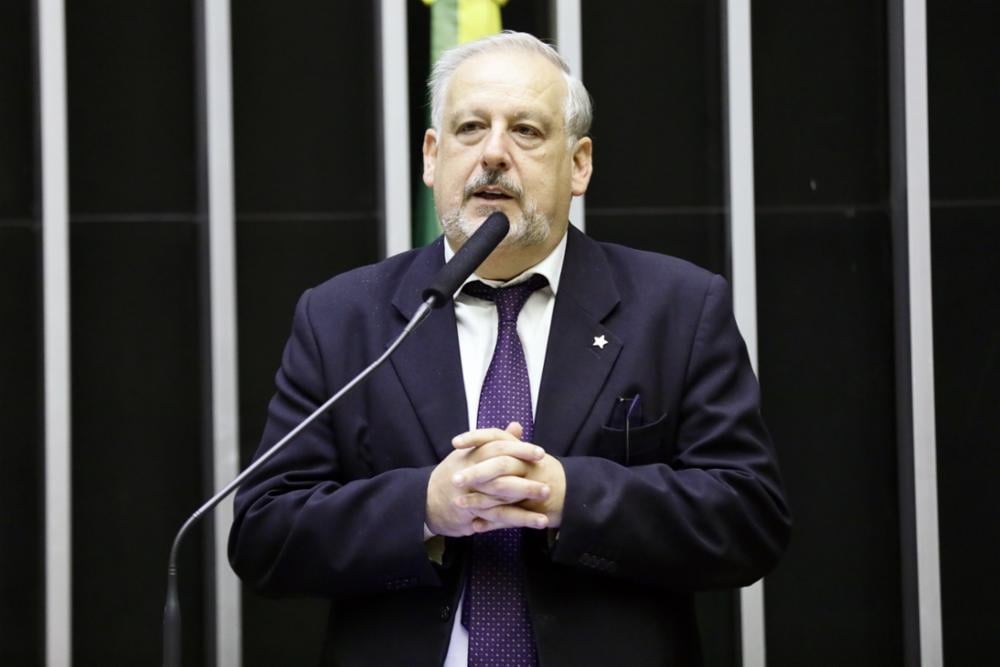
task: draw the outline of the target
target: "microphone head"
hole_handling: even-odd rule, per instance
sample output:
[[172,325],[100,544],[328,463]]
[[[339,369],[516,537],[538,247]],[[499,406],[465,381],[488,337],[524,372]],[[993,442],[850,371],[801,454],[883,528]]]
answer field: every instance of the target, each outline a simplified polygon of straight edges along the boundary
[[510,226],[508,218],[504,213],[498,211],[491,214],[439,272],[432,284],[421,293],[425,302],[433,297],[433,305],[436,309],[448,302],[463,283],[506,237]]

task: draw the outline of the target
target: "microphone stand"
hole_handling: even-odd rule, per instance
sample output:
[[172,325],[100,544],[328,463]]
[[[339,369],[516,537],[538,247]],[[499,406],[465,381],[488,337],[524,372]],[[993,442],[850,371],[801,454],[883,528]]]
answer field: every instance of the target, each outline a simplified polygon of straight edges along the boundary
[[409,321],[403,330],[389,346],[384,353],[251,464],[240,474],[193,513],[180,528],[174,539],[169,554],[166,598],[163,621],[163,667],[181,667],[181,617],[177,584],[177,555],[181,541],[192,525],[213,509],[245,481],[247,477],[263,465],[318,417],[381,365],[427,316],[444,301],[441,294],[430,294]]

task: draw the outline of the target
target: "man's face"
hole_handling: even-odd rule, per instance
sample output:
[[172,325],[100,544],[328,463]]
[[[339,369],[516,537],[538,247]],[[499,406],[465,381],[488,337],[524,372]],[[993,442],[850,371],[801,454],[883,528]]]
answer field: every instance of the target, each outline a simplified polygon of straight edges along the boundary
[[454,72],[444,99],[442,125],[439,131],[427,130],[424,142],[424,183],[433,188],[436,207],[449,241],[457,248],[495,211],[503,211],[511,221],[511,231],[505,243],[509,247],[554,247],[565,233],[571,196],[584,193],[591,173],[591,142],[586,137],[569,144],[564,119],[565,81],[560,70],[540,55],[518,51],[498,51],[469,58]]

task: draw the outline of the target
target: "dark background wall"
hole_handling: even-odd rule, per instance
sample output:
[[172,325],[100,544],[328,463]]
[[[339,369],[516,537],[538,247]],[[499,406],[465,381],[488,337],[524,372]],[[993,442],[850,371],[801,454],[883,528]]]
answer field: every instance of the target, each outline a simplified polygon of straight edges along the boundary
[[902,607],[896,437],[892,249],[890,217],[889,52],[886,2],[854,0],[805,3],[755,3],[753,17],[760,377],[764,393],[764,410],[777,445],[796,522],[788,554],[765,585],[768,658],[777,665],[903,665]]
[[944,654],[949,664],[978,664],[984,656],[1000,655],[1000,580],[993,575],[1000,552],[1000,526],[991,494],[1000,465],[1000,435],[995,414],[1000,401],[1000,295],[996,282],[1000,243],[1000,74],[998,50],[993,28],[1000,24],[1000,7],[990,0],[928,1],[928,51],[931,172],[931,215],[939,496]]
[[[788,555],[765,584],[768,660],[771,665],[892,665],[904,663],[902,508],[900,504],[890,188],[890,63],[886,0],[823,0],[811,3],[754,3],[752,19],[760,377],[766,416],[778,447],[797,525]],[[175,529],[207,493],[205,215],[199,175],[198,65],[193,4],[143,0],[66,4],[71,220],[74,657],[79,664],[154,664],[159,660],[164,561]],[[374,3],[308,0],[291,7],[269,3],[232,3],[233,77],[241,461],[254,452],[295,300],[303,289],[347,268],[379,259],[380,196],[377,16]],[[992,34],[1000,12],[990,0],[928,0],[933,279],[944,646],[950,664],[977,664],[1000,651],[994,569],[1000,542],[989,490],[999,464],[991,408],[999,404],[1000,302],[993,278],[1000,249],[1000,53]],[[587,230],[596,238],[673,254],[727,275],[722,12],[716,2],[582,2],[583,76],[595,100],[595,174],[587,199]],[[29,665],[44,662],[41,250],[32,0],[14,0],[0,11],[0,458],[0,663]],[[322,600],[265,600],[246,590],[242,613],[245,665],[315,663],[326,616]],[[185,664],[203,664],[211,649],[207,544],[198,532],[182,551]],[[738,596],[724,591],[698,600],[707,660],[713,667],[739,664]],[[427,7],[415,0],[408,4],[413,175],[417,178],[429,44]],[[547,3],[512,0],[504,10],[504,25],[551,38],[555,32]]]
[[[197,200],[193,10],[190,3],[141,2],[75,2],[66,4],[67,83],[69,154],[73,443],[72,470],[73,657],[81,664],[149,664],[157,661],[160,633],[156,622],[162,611],[163,563],[176,528],[203,495],[203,419],[199,255],[200,221]],[[202,535],[196,533],[181,558],[182,597],[198,600],[205,595]],[[185,659],[195,663],[201,659],[205,620],[202,604],[186,607]]]
[[[298,4],[294,12],[281,3],[236,3],[232,4],[237,264],[239,331],[241,461],[246,465],[256,450],[280,355],[289,332],[293,307],[302,290],[348,268],[377,261],[380,218],[377,201],[377,155],[379,116],[376,100],[375,57],[376,31],[374,3],[312,0]],[[316,664],[326,618],[324,603],[310,600],[263,600],[248,590],[244,593],[244,665]]]
[[0,658],[12,664],[41,664],[44,628],[43,509],[42,411],[40,218],[35,198],[35,170],[37,165],[33,138],[36,126],[34,109],[32,17],[31,0],[0,4],[0,463],[0,629]]

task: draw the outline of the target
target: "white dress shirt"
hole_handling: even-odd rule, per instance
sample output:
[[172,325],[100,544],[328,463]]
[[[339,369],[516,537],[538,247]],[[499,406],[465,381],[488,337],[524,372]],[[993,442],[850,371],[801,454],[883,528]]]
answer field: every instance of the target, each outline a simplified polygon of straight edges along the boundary
[[[567,233],[545,259],[509,281],[486,280],[473,274],[462,284],[477,280],[494,288],[522,282],[539,273],[547,279],[548,285],[537,290],[530,295],[518,316],[517,329],[524,353],[529,379],[533,415],[535,412],[554,306],[566,249]],[[470,429],[476,427],[479,400],[482,386],[493,355],[498,333],[498,314],[494,303],[463,293],[460,288],[454,300],[454,305]],[[468,667],[468,632],[461,622],[463,593],[456,610],[448,652],[443,667]],[[446,262],[455,254],[446,241],[444,247]]]

